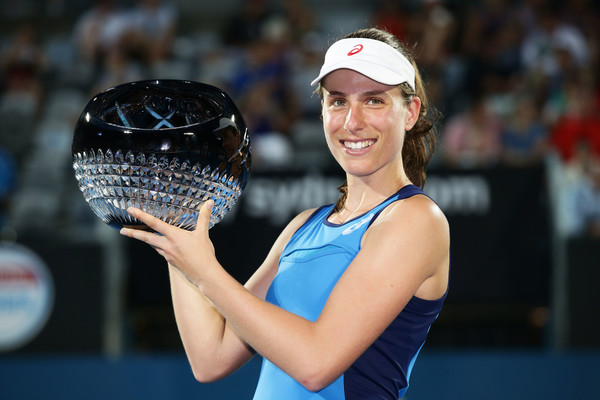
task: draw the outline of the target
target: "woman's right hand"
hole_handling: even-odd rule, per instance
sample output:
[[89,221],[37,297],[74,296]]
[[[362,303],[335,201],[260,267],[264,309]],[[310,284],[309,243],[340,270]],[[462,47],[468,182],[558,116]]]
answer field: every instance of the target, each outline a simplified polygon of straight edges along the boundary
[[145,224],[157,233],[142,230],[127,228],[120,229],[121,234],[144,242],[153,247],[168,263],[176,268],[192,283],[196,286],[207,277],[210,268],[221,268],[215,256],[214,246],[210,240],[208,232],[211,213],[214,204],[213,200],[208,200],[202,206],[198,214],[197,226],[192,232],[174,226],[136,208],[128,208],[128,213]]

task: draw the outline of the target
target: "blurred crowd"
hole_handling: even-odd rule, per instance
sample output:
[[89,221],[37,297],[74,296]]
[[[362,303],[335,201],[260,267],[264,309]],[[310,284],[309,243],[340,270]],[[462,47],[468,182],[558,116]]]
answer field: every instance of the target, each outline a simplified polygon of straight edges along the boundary
[[[351,3],[362,7],[356,10],[327,6],[328,2],[311,2],[304,0],[238,0],[238,6],[230,8],[217,29],[181,27],[194,16],[184,15],[177,3],[164,0],[95,0],[82,10],[63,31],[52,36],[26,20],[0,40],[0,229],[10,224],[9,218],[23,221],[38,213],[57,213],[62,217],[59,204],[70,203],[59,190],[53,200],[47,185],[60,188],[71,177],[69,153],[74,122],[88,99],[100,90],[123,82],[152,78],[191,79],[213,84],[228,91],[241,108],[252,136],[255,169],[326,168],[333,162],[326,150],[319,119],[320,105],[309,84],[318,71],[328,43],[357,27],[378,26],[393,32],[413,49],[428,88],[429,100],[440,113],[438,124],[439,146],[432,164],[434,168],[552,167],[568,234],[600,237],[600,29],[600,6],[593,0],[483,0],[467,2],[456,0],[384,0]],[[59,156],[68,161],[54,176],[48,172]],[[56,9],[61,1],[47,1],[46,9]],[[47,199],[43,206],[30,197]]]

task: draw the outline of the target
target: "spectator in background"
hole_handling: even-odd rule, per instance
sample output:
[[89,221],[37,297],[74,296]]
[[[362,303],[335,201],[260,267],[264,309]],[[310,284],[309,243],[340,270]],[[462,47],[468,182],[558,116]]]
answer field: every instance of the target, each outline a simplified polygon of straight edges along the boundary
[[521,55],[523,62],[524,74],[543,87],[539,90],[553,90],[561,85],[563,77],[572,72],[572,67],[565,71],[565,57],[568,56],[572,60],[571,64],[579,68],[584,68],[589,65],[590,58],[589,47],[585,37],[579,28],[565,20],[563,11],[554,5],[547,5],[539,9],[539,15],[534,26],[523,39],[521,46]]
[[483,168],[493,166],[499,161],[502,149],[501,142],[502,125],[498,118],[490,111],[484,95],[480,94],[474,96],[472,104],[464,111],[450,118],[442,129],[441,136],[443,162],[449,167],[470,168]]
[[598,202],[598,198],[593,195],[597,190],[592,183],[594,179],[589,175],[596,167],[591,168],[592,160],[600,157],[600,119],[595,94],[590,86],[582,82],[580,77],[572,77],[565,86],[563,94],[564,111],[558,118],[555,124],[551,125],[550,142],[554,157],[550,158],[551,161],[555,159],[557,168],[551,170],[556,181],[554,193],[559,202],[557,205],[558,221],[566,234],[581,235],[595,231],[594,224],[590,224],[590,219],[594,209],[598,204],[594,206],[594,202]]
[[116,50],[121,36],[125,31],[127,27],[127,21],[124,11],[117,7],[114,0],[95,0],[94,5],[86,11],[76,20],[72,35],[75,48],[77,55],[81,61],[90,63],[96,66],[101,66],[104,58],[111,52]]
[[130,45],[126,37],[131,27],[130,10],[117,6],[114,0],[96,0],[93,6],[79,17],[73,29],[73,42],[80,62],[91,64],[94,69],[90,84],[90,96],[111,86],[140,78],[141,74],[133,63],[132,57],[129,51]]
[[[444,65],[450,55],[452,49],[450,41],[453,37],[455,25],[455,19],[451,12],[446,8],[441,0],[423,0],[416,19],[419,28],[410,28],[410,35],[416,35],[413,42],[418,43],[418,54],[419,62],[423,65],[425,70],[431,70],[435,71]],[[412,19],[404,19],[409,21]]]
[[548,150],[548,138],[546,127],[540,122],[539,118],[540,114],[534,100],[530,96],[524,95],[517,99],[506,122],[503,127],[502,136],[502,161],[504,165],[514,167],[536,165],[541,165]]
[[2,52],[0,58],[0,66],[3,79],[2,84],[2,91],[4,95],[13,93],[27,96],[30,100],[37,111],[40,105],[44,93],[42,79],[47,67],[46,57],[42,48],[38,41],[34,27],[30,23],[25,23],[17,28],[5,49]]
[[581,90],[588,92],[595,86],[593,70],[590,65],[579,65],[574,59],[566,44],[558,41],[553,48],[553,53],[555,54],[558,68],[552,79],[546,82],[545,95],[545,103],[542,118],[546,124],[553,126],[559,122],[566,114],[579,113],[579,104],[581,101],[577,93]]
[[95,5],[81,16],[74,26],[73,39],[77,47],[79,56],[82,61],[91,63],[96,67],[91,93],[96,93],[108,87],[125,82],[143,78],[147,69],[170,57],[177,28],[177,10],[169,3],[159,0],[138,0],[133,8],[118,8],[113,0],[97,0]]
[[143,70],[137,62],[136,64],[129,53],[125,51],[119,51],[116,47],[113,51],[109,52],[105,55],[100,69],[92,85],[90,92],[91,96],[107,88],[124,83],[143,79],[145,76]]
[[282,15],[287,21],[289,26],[291,39],[295,45],[300,45],[307,35],[314,33],[317,29],[316,24],[316,19],[312,9],[306,2],[305,0],[284,0],[281,2],[282,8]]
[[[391,23],[398,30],[402,30],[401,41],[416,43],[414,50],[418,61],[422,67],[423,75],[428,85],[429,97],[431,103],[445,114],[452,114],[452,107],[461,103],[454,94],[463,93],[462,89],[454,90],[456,86],[462,85],[464,81],[457,78],[455,67],[462,63],[453,56],[453,41],[456,35],[456,19],[441,0],[421,0],[412,7],[405,5],[400,6],[400,2],[384,1],[383,5],[376,16],[375,22],[384,24]],[[394,25],[392,21],[397,18],[398,22]]]
[[15,157],[17,164],[21,164],[27,151],[31,145],[36,123],[38,122],[43,110],[45,93],[44,76],[47,71],[47,62],[43,47],[39,44],[34,27],[27,23],[18,27],[0,55],[0,75],[3,79],[0,97],[0,144]]
[[394,0],[379,0],[371,19],[374,26],[384,28],[389,32],[395,35],[398,39],[404,43],[408,43],[409,32],[411,29],[409,25],[411,20],[408,15],[405,2],[401,2]]
[[[261,29],[260,36],[250,42],[243,48],[244,56],[231,81],[228,86],[233,97],[237,99],[241,111],[251,133],[255,149],[254,156],[256,166],[271,159],[276,160],[278,165],[285,161],[290,161],[291,157],[280,158],[281,149],[291,150],[289,147],[288,138],[292,124],[302,112],[291,86],[291,72],[289,62],[288,46],[290,39],[290,28],[285,18],[277,16],[265,21]],[[259,142],[264,141],[270,145],[266,147]],[[277,145],[276,150],[268,149],[273,145]]]
[[272,14],[268,0],[240,0],[241,4],[231,16],[226,23],[223,36],[225,44],[238,47],[242,47],[260,37],[265,23]]
[[314,88],[306,86],[306,82],[312,80],[314,76],[318,75],[321,66],[325,44],[325,40],[316,32],[304,35],[304,39],[297,44],[292,51],[290,61],[291,83],[293,92],[297,94],[299,118],[307,117],[313,119],[315,115],[319,115],[321,111],[321,107],[319,103],[314,101]]
[[573,209],[575,220],[574,234],[580,236],[585,236],[600,239],[600,157],[594,156],[589,158],[584,169],[584,174],[581,180],[575,186],[573,192]]
[[128,19],[129,23],[128,29],[124,37],[125,45],[128,51],[141,60],[147,65],[151,66],[168,58],[172,53],[172,47],[177,28],[178,14],[176,8],[168,2],[161,0],[138,0],[136,6],[130,11]]
[[558,118],[552,127],[551,136],[551,144],[566,165],[581,170],[581,161],[578,150],[582,144],[586,148],[595,156],[600,156],[600,110],[595,93],[586,82],[582,82],[578,77],[573,77],[565,86],[562,98],[564,111]]

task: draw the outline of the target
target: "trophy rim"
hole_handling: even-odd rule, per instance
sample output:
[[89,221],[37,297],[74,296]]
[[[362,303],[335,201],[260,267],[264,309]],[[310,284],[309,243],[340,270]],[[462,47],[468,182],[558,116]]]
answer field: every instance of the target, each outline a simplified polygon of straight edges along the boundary
[[[227,159],[231,160],[237,156],[242,157],[249,166],[251,158],[250,135],[248,127],[241,112],[231,97],[223,90],[210,84],[189,80],[167,79],[147,79],[120,84],[108,88],[97,94],[86,104],[75,126],[71,152],[74,156],[78,152],[100,148],[115,137],[121,136],[123,151],[132,150],[147,152],[151,152],[163,135],[168,135],[175,144],[167,149],[161,149],[160,153],[193,153],[194,142],[210,140],[213,134],[230,129],[236,132],[239,142],[236,148],[230,148],[227,152]],[[148,128],[130,127],[105,121],[95,115],[112,106],[95,105],[96,101],[109,102],[119,98],[118,91],[123,88],[131,90],[121,96],[128,96],[135,95],[137,91],[157,89],[160,96],[179,96],[183,95],[191,99],[197,98],[201,100],[215,102],[215,115],[205,120],[181,126],[169,127],[162,127],[158,129]],[[140,148],[132,143],[142,137],[149,138]],[[101,107],[94,111],[93,106]],[[116,96],[113,100],[109,96]]]
[[[136,81],[128,82],[112,86],[105,89],[95,95],[88,101],[81,114],[79,120],[85,119],[86,123],[99,127],[112,129],[121,132],[129,131],[142,132],[167,132],[188,131],[202,127],[206,125],[214,124],[225,117],[233,121],[242,136],[248,135],[248,129],[241,112],[231,97],[222,89],[213,85],[201,82],[191,80],[175,79],[146,79]],[[152,86],[160,90],[175,96],[181,96],[182,93],[191,98],[196,97],[201,98],[202,95],[207,95],[212,99],[219,99],[226,102],[219,106],[220,110],[218,114],[203,121],[181,126],[160,128],[161,129],[130,127],[105,121],[90,111],[96,101],[100,101],[120,90],[128,88],[135,91],[135,88],[146,89],[150,89]],[[196,88],[195,94],[190,90],[176,90],[175,85],[183,89],[187,84],[190,89]],[[237,114],[240,119],[232,117]]]

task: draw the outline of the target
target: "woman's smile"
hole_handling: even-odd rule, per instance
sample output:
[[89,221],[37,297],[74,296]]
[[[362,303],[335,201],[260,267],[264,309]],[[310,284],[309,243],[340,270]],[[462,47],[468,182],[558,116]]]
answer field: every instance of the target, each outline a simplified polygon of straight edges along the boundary
[[362,154],[366,152],[368,148],[377,141],[374,139],[368,139],[364,140],[340,140],[340,143],[346,148],[349,153],[353,154],[358,153]]

